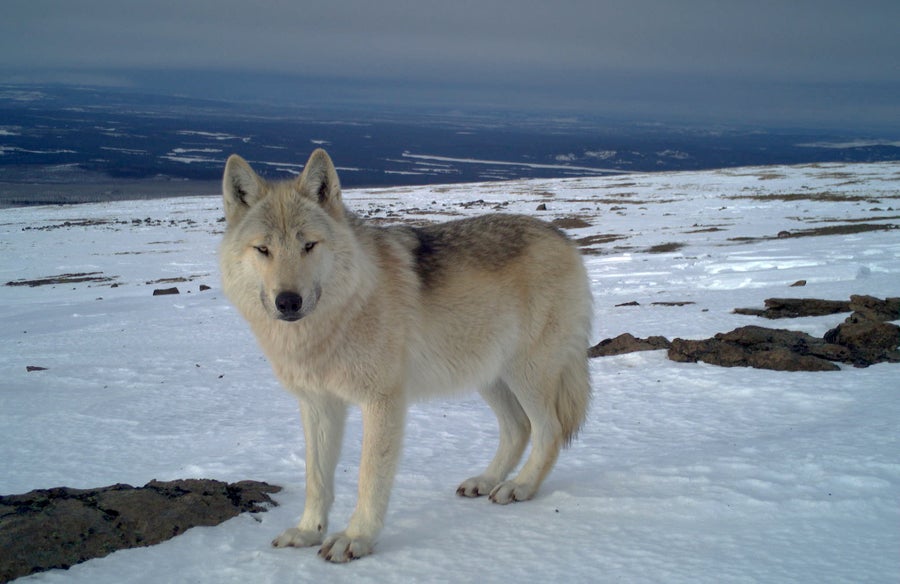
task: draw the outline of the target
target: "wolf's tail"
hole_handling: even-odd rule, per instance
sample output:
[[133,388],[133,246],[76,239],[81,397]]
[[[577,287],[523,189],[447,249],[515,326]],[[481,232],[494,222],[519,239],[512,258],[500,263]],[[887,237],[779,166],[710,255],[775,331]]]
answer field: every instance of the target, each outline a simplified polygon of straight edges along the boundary
[[586,348],[578,351],[571,351],[566,362],[561,369],[556,400],[557,416],[562,429],[563,445],[568,446],[577,435],[585,421],[591,398],[590,380]]
[[556,403],[557,416],[562,430],[563,445],[568,446],[575,438],[585,422],[592,395],[588,359],[588,350],[592,331],[593,303],[590,285],[584,265],[576,251],[577,260],[573,278],[565,288],[570,295],[566,303],[568,318],[565,319],[569,336],[565,339],[557,390]]

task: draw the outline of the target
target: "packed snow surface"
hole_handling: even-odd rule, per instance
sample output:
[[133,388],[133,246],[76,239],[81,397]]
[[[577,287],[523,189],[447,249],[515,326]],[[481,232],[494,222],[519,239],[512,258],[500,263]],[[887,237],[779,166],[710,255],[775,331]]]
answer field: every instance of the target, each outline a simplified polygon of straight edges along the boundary
[[[304,447],[297,404],[278,384],[245,324],[221,293],[216,249],[224,226],[218,197],[0,210],[0,283],[51,279],[43,285],[0,285],[0,494],[66,485],[81,488],[182,478],[257,479],[284,486],[275,508],[208,528],[197,528],[157,546],[123,551],[75,566],[25,578],[42,582],[686,582],[899,582],[900,572],[900,365],[888,364],[823,373],[789,373],[670,362],[662,350],[591,360],[594,399],[587,423],[532,501],[506,506],[455,496],[457,483],[481,470],[493,455],[497,434],[494,416],[477,396],[413,404],[407,418],[404,452],[386,524],[373,555],[347,565],[328,565],[311,549],[274,549],[270,540],[298,520],[303,506]],[[762,168],[352,191],[344,199],[360,214],[383,220],[441,220],[499,210],[556,219],[583,245],[595,301],[595,341],[623,333],[702,339],[749,323],[822,334],[847,315],[772,321],[732,314],[735,307],[761,307],[768,297],[804,297],[846,300],[852,294],[900,296],[900,231],[884,228],[900,221],[900,163]],[[354,506],[361,431],[358,412],[348,422],[330,527],[342,529]],[[152,290],[178,286],[179,295],[152,296]]]

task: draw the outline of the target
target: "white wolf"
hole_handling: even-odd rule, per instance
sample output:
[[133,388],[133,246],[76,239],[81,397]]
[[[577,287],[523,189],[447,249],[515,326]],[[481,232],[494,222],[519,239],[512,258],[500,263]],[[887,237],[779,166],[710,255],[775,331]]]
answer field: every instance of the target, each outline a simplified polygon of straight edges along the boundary
[[[495,214],[425,227],[378,227],[365,222],[345,208],[335,167],[323,149],[314,151],[298,180],[270,183],[258,176],[240,156],[229,157],[222,180],[227,227],[219,254],[225,291],[249,323],[278,378],[300,401],[306,448],[306,502],[301,521],[273,540],[274,546],[321,546],[319,554],[331,562],[344,562],[369,554],[384,521],[401,447],[405,413],[408,401],[433,394],[476,387],[498,417],[501,438],[495,456],[482,474],[463,481],[456,492],[465,497],[487,496],[499,505],[532,498],[558,457],[583,424],[590,398],[587,358],[592,311],[591,295],[582,259],[574,245],[552,225],[524,216]],[[363,431],[357,505],[345,530],[326,537],[336,468],[348,403],[362,409]],[[531,438],[531,453],[516,476],[507,481]]]

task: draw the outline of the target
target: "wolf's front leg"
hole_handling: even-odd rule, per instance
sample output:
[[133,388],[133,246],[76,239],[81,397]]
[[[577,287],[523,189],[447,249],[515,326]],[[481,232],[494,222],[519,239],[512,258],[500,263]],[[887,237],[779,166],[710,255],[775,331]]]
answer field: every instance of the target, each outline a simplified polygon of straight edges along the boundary
[[376,538],[383,526],[393,482],[402,446],[402,438],[405,413],[405,401],[400,397],[386,397],[363,405],[363,441],[359,477],[358,500],[356,508],[345,531],[329,536],[318,553],[329,562],[346,562],[370,554]]
[[275,547],[305,547],[318,545],[323,542],[327,531],[328,512],[334,499],[334,474],[341,447],[347,408],[343,401],[322,393],[300,397],[300,406],[305,439],[306,463],[306,498],[304,511],[298,526],[287,530],[273,541]]

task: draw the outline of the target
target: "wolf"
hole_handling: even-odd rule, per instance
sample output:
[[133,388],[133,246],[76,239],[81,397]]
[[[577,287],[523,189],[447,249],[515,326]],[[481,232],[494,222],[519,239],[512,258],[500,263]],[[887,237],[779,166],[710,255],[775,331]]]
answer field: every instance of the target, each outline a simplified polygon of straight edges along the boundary
[[[582,258],[573,243],[555,227],[529,216],[494,214],[420,227],[375,225],[351,212],[344,204],[338,174],[327,152],[314,150],[299,177],[289,181],[266,181],[238,154],[228,157],[222,181],[226,228],[219,252],[224,292],[248,322],[280,382],[299,399],[305,442],[306,500],[300,523],[274,539],[273,546],[320,546],[319,555],[330,562],[346,562],[370,554],[384,522],[401,448],[405,414],[409,401],[460,390],[477,389],[495,413],[499,424],[499,447],[484,472],[462,482],[456,492],[465,498],[486,495],[498,505],[531,499],[555,463],[561,448],[569,444],[583,425],[591,397],[587,359],[592,312],[591,293]],[[334,499],[334,478],[348,405],[361,407],[363,426],[357,504],[345,530],[328,535],[328,513]],[[508,480],[530,441],[530,454],[516,476]]]

